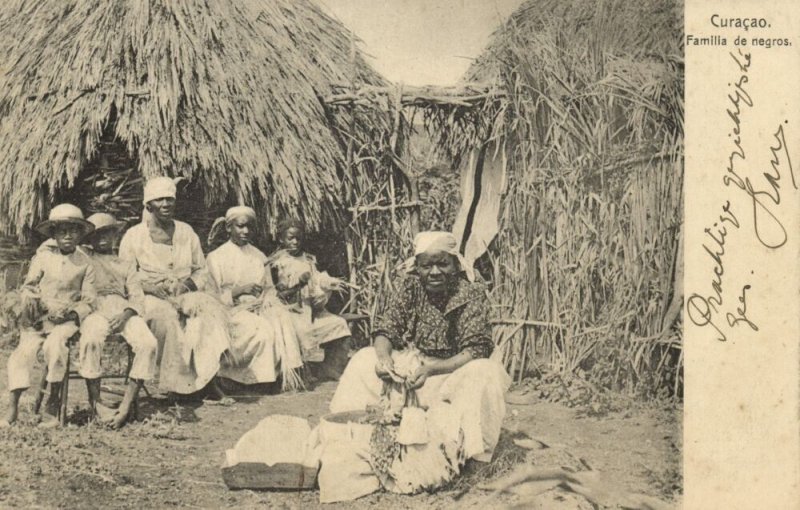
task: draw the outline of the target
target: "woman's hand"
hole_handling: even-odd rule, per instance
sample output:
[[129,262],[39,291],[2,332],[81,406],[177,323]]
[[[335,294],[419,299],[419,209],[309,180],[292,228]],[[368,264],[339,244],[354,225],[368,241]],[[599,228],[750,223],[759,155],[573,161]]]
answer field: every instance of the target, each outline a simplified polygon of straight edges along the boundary
[[179,296],[188,292],[193,292],[197,290],[197,288],[191,278],[188,278],[184,280],[179,280],[174,282],[168,292],[171,296]]
[[143,283],[142,288],[145,294],[154,296],[160,299],[166,299],[170,296],[166,288],[163,284]]
[[127,307],[124,311],[114,317],[109,321],[109,325],[110,331],[114,332],[118,332],[122,330],[127,322],[130,318],[136,315],[135,311]]
[[292,304],[296,303],[299,299],[298,290],[297,288],[287,288],[283,286],[276,286],[277,294],[281,301],[285,304]]
[[387,382],[391,382],[394,381],[393,373],[394,371],[394,363],[392,358],[389,356],[387,357],[379,358],[375,366],[375,371],[377,376],[381,379]]
[[243,295],[247,295],[258,296],[262,293],[263,287],[259,284],[255,283],[246,284],[232,288],[231,294],[234,300]]
[[49,316],[48,320],[55,325],[63,324],[69,322],[73,322],[77,325],[79,325],[80,320],[79,316],[76,311],[67,309]]
[[316,295],[310,298],[312,309],[316,312],[320,312],[325,309],[328,301],[328,296],[324,294]]
[[429,365],[421,365],[415,372],[415,373],[406,380],[406,385],[407,389],[411,390],[415,390],[422,387],[427,380],[429,376],[433,375],[432,371],[432,367]]

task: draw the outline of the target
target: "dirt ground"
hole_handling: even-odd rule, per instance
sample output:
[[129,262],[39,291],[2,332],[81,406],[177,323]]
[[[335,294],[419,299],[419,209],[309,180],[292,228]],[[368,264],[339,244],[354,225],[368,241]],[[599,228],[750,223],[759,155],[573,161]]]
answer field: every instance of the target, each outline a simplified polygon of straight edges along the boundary
[[[610,485],[628,492],[643,493],[675,504],[680,492],[681,410],[676,408],[632,406],[628,411],[597,418],[583,417],[574,409],[538,400],[534,394],[511,391],[503,434],[492,464],[469,467],[467,473],[452,485],[436,493],[407,496],[379,493],[345,504],[319,505],[317,491],[289,492],[230,491],[223,484],[220,471],[225,452],[244,433],[269,414],[288,414],[308,418],[314,425],[325,412],[336,385],[328,381],[307,392],[238,397],[229,406],[210,401],[176,405],[157,393],[143,399],[140,420],[116,432],[85,424],[85,393],[82,381],[73,381],[70,387],[71,423],[65,429],[43,430],[35,427],[31,409],[33,390],[23,396],[19,423],[0,432],[0,507],[39,508],[361,508],[377,506],[384,508],[476,508],[520,504],[520,495],[506,495],[497,500],[479,485],[497,480],[527,466],[592,468]],[[524,508],[594,508],[585,499],[556,486],[524,504]],[[10,350],[0,350],[0,387],[3,410],[6,405],[6,362]],[[535,438],[549,446],[543,449],[523,449],[513,441],[522,438]]]

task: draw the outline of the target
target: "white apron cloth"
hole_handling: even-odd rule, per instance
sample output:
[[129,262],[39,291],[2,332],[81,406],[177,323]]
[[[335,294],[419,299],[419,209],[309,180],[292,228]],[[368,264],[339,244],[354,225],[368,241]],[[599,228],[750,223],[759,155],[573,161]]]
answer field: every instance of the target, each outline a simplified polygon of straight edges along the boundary
[[[474,359],[450,374],[431,376],[416,393],[422,407],[432,408],[441,404],[449,404],[452,413],[457,417],[460,430],[463,435],[463,445],[466,458],[473,458],[480,461],[490,461],[499,437],[502,423],[506,412],[504,395],[510,384],[510,379],[501,365],[491,359]],[[330,405],[331,412],[363,410],[369,405],[377,405],[384,384],[375,372],[377,356],[373,346],[362,349],[353,356],[343,374]],[[395,351],[392,358],[401,354]]]

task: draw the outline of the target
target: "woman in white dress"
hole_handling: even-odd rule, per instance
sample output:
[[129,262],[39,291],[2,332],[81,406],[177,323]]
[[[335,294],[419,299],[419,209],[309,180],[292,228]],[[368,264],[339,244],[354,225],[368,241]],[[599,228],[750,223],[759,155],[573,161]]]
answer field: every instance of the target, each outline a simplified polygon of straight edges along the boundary
[[142,222],[129,229],[122,238],[119,251],[120,259],[133,263],[145,294],[144,311],[148,325],[158,341],[159,385],[162,390],[182,394],[191,394],[204,389],[216,375],[220,367],[220,360],[227,352],[230,344],[227,328],[227,313],[224,306],[211,296],[197,290],[203,287],[205,262],[199,238],[188,224],[175,220],[176,186],[172,179],[165,177],[149,179],[144,188],[144,209]]
[[297,371],[302,365],[299,346],[292,322],[285,314],[263,310],[261,299],[265,285],[267,256],[251,244],[251,236],[256,218],[255,212],[250,207],[238,206],[228,210],[224,219],[220,218],[212,229],[212,237],[217,226],[224,223],[230,239],[207,256],[207,263],[210,281],[215,287],[220,300],[229,308],[230,316],[231,357],[222,365],[219,375],[243,384],[268,383],[277,380],[276,366],[281,366],[283,389],[294,389],[301,383]]

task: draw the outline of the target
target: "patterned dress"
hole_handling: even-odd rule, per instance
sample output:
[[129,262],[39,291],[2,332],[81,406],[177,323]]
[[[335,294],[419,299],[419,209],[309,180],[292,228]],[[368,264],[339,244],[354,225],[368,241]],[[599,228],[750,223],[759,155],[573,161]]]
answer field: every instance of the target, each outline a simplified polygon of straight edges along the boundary
[[458,278],[449,293],[450,297],[438,303],[429,298],[418,277],[410,275],[398,281],[396,290],[390,297],[383,313],[377,317],[373,336],[382,335],[388,338],[395,350],[403,350],[412,343],[422,354],[438,358],[448,358],[466,350],[475,358],[488,358],[492,351],[491,328],[488,319],[489,310],[485,284],[478,282],[471,283],[464,279]]

